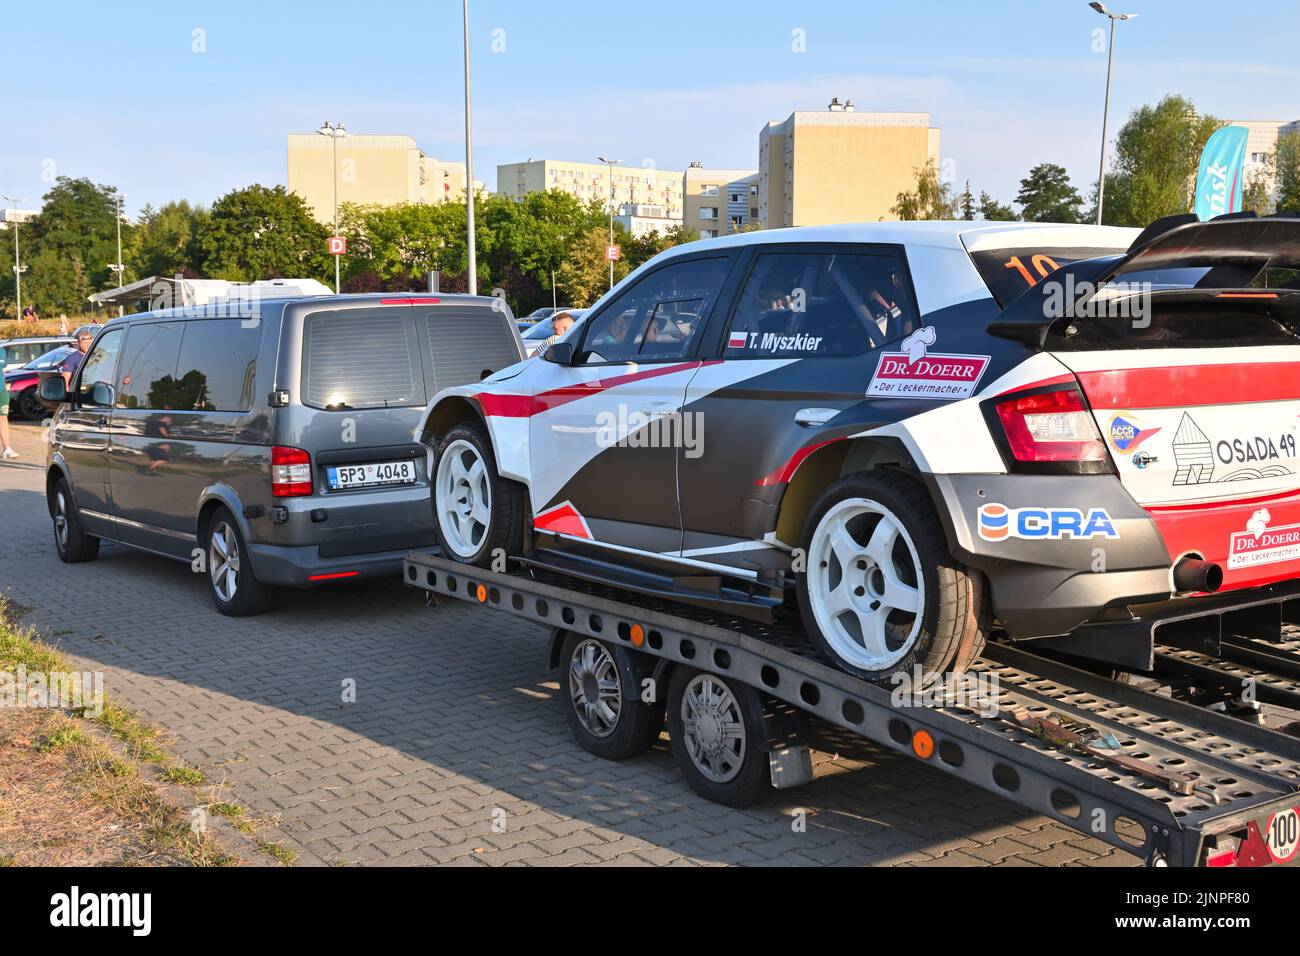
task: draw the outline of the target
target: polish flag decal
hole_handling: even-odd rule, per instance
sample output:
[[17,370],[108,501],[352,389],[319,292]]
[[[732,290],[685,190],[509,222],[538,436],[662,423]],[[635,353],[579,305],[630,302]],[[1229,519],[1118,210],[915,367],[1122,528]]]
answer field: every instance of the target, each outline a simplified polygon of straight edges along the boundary
[[739,332],[731,332],[728,341],[728,348],[745,348],[747,344],[748,338],[747,334],[743,331]]
[[557,533],[590,540],[595,540],[585,520],[568,501],[562,503],[535,516],[534,525],[536,530]]

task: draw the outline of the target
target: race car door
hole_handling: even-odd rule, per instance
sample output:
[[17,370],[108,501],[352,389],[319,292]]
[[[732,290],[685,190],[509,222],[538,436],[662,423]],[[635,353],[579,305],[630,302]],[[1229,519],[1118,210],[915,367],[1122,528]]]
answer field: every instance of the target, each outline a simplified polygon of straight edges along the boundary
[[554,365],[549,387],[535,398],[535,410],[530,420],[530,465],[535,526],[540,531],[652,554],[678,551],[681,537],[676,474],[679,414],[688,381],[699,365],[695,355],[701,328],[722,291],[733,258],[730,253],[677,258],[641,276],[587,318],[573,334],[577,348],[570,366]]

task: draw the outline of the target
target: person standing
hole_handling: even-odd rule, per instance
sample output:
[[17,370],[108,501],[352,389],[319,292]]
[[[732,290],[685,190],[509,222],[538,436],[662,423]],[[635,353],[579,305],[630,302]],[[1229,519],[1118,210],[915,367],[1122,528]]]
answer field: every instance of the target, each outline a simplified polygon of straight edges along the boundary
[[82,328],[77,334],[76,343],[77,349],[69,354],[57,367],[64,380],[66,389],[71,390],[72,379],[94,340],[94,333],[87,328]]
[[[7,385],[0,375],[0,459],[7,460],[18,458],[19,454],[12,448],[8,419],[10,403],[10,395]],[[0,370],[6,365],[7,355],[6,349],[0,344]]]
[[553,334],[544,340],[536,353],[536,357],[542,356],[550,346],[561,340],[567,332],[571,329],[575,322],[574,318],[569,312],[561,311],[551,318]]

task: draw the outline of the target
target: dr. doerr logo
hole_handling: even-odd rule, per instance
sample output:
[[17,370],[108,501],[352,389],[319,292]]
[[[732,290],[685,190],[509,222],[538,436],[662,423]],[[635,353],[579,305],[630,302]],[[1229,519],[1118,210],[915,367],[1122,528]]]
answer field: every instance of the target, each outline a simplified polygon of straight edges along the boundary
[[925,326],[903,339],[898,352],[883,352],[866,393],[868,397],[886,397],[916,399],[943,399],[954,400],[970,398],[990,361],[990,356],[931,353],[928,348],[937,342],[937,334],[934,326]]
[[1000,541],[1010,538],[1034,540],[1085,539],[1097,537],[1114,539],[1119,537],[1111,517],[1105,509],[1095,508],[1087,511],[1071,508],[1051,508],[1039,507],[1011,508],[999,503],[987,503],[978,508],[978,529],[981,538],[990,541]]

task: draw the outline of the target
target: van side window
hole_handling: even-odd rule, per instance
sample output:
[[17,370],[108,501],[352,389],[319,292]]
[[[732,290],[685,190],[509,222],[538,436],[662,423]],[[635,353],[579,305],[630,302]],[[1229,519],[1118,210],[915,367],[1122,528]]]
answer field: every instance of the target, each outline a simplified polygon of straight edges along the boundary
[[585,364],[676,360],[687,354],[692,340],[699,331],[727,276],[729,257],[689,260],[664,266],[639,280],[619,295],[588,321],[581,347],[580,361]]
[[169,409],[178,407],[178,382],[176,376],[176,366],[184,325],[180,322],[132,324],[128,329],[119,376],[117,407],[125,409]]
[[727,359],[759,357],[826,357],[859,355],[911,333],[917,326],[917,313],[902,260],[891,254],[820,252],[765,252],[757,255],[738,304],[724,345]]
[[[505,313],[484,307],[460,307],[444,304],[424,310],[423,320],[426,326],[433,363],[434,380],[429,389],[430,396],[446,388],[479,382],[485,371],[494,372],[517,363],[520,359]],[[417,321],[423,307],[416,306]]]
[[122,330],[112,330],[102,334],[82,364],[78,381],[78,399],[82,402],[89,403],[93,388],[97,384],[112,384],[114,368],[122,342]]
[[252,407],[256,362],[261,339],[262,324],[260,320],[217,319],[187,322],[176,367],[177,397],[175,408],[214,412],[248,410]]
[[311,407],[342,410],[416,405],[425,402],[423,377],[416,349],[414,327],[407,308],[381,308],[315,313],[308,316],[304,326],[304,402]]

